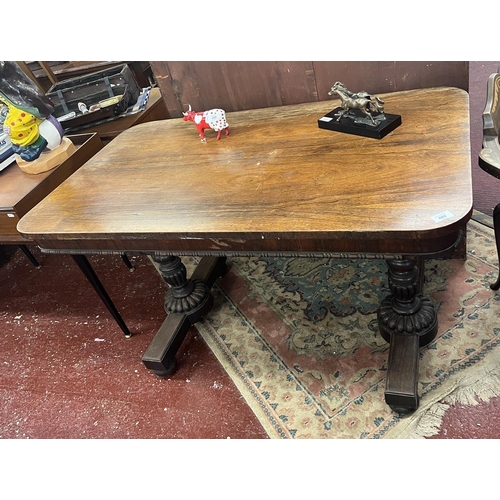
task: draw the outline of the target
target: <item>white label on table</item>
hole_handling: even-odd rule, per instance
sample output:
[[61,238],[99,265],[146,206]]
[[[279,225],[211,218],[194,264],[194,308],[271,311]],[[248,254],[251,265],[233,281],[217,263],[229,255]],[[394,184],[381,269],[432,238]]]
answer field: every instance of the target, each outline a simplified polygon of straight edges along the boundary
[[448,211],[444,211],[444,212],[438,214],[432,217],[432,220],[436,222],[441,222],[439,221],[445,220],[449,218],[453,217],[453,215],[452,213]]
[[332,120],[334,118],[323,116],[325,117],[323,117],[318,120],[328,122]]
[[7,216],[12,218],[15,217],[15,214],[9,213],[7,213]]

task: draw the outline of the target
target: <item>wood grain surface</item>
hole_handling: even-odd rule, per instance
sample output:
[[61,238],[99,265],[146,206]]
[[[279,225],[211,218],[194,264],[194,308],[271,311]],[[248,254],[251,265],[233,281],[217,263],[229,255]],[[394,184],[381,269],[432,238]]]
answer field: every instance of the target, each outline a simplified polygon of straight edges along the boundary
[[227,251],[366,252],[437,252],[450,245],[472,213],[472,200],[468,98],[466,91],[455,88],[442,87],[383,94],[386,112],[402,115],[402,125],[383,139],[377,140],[319,129],[316,120],[340,104],[335,100],[227,113],[231,133],[217,141],[215,131],[206,131],[207,143],[201,143],[194,124],[177,119],[142,124],[124,132],[99,152],[20,221],[17,229],[46,249],[114,251],[205,251],[214,253]]

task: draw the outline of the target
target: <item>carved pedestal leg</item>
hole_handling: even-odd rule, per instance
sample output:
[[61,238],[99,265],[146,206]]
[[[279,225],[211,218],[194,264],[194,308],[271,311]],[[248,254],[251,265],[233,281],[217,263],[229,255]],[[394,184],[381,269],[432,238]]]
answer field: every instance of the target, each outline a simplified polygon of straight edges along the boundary
[[154,256],[153,259],[158,263],[161,275],[170,286],[165,298],[164,306],[168,315],[143,357],[143,362],[147,368],[151,369],[160,376],[172,374],[176,369],[176,363],[175,356],[190,327],[207,314],[213,305],[213,298],[209,290],[217,278],[226,272],[226,258],[206,257],[202,259],[192,275],[191,279],[187,279],[186,269],[179,257],[173,256]]
[[164,306],[167,313],[182,313],[192,316],[198,314],[198,319],[211,307],[213,300],[206,284],[202,281],[194,279],[187,279],[186,269],[180,258],[175,256],[154,256],[153,260],[159,264],[159,269],[163,279],[171,286],[165,297]]
[[388,260],[389,274],[389,287],[392,293],[383,300],[378,311],[378,320],[380,332],[383,338],[390,343],[385,395],[386,403],[397,412],[404,413],[418,409],[418,394],[417,390],[418,374],[419,348],[431,342],[435,337],[438,329],[436,312],[432,303],[421,295],[422,283],[422,274],[414,259],[403,259],[401,260]]
[[[496,245],[499,262],[500,267],[500,203],[494,208],[493,217],[493,221]],[[490,287],[493,290],[498,290],[500,287],[500,269],[499,271],[499,275],[495,283],[491,284]]]

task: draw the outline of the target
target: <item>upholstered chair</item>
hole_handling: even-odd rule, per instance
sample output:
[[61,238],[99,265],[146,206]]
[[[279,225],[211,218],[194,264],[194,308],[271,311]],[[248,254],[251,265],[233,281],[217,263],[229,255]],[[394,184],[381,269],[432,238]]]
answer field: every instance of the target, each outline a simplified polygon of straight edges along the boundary
[[[485,108],[483,114],[483,149],[480,151],[478,161],[480,166],[484,171],[493,176],[500,179],[500,146],[499,142],[500,122],[500,67],[498,72],[490,75],[487,85],[487,96]],[[498,255],[500,260],[500,203],[498,203],[494,209],[493,214],[493,221],[495,237]],[[500,272],[495,283],[490,285],[491,289],[496,290],[500,288]]]

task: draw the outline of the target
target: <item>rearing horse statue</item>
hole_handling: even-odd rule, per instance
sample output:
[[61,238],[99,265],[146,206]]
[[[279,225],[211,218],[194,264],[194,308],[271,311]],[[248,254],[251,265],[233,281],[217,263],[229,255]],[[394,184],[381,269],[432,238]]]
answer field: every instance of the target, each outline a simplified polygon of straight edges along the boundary
[[336,82],[328,93],[329,96],[336,94],[341,98],[343,111],[341,111],[337,120],[338,121],[351,110],[358,109],[370,118],[373,124],[373,125],[377,125],[371,113],[374,112],[384,113],[384,101],[377,97],[371,95],[364,91],[357,93],[352,93],[340,82]]

